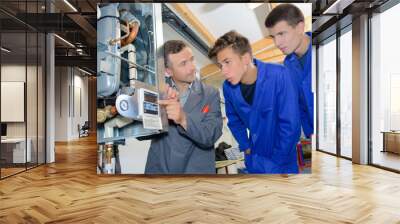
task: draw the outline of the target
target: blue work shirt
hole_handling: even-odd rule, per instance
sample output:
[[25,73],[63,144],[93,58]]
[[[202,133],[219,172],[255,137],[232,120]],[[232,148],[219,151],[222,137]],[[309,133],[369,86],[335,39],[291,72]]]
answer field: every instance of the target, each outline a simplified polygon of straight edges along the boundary
[[302,57],[304,57],[304,65],[301,64],[300,59],[294,52],[286,56],[284,61],[284,65],[287,66],[291,73],[291,76],[296,84],[297,89],[298,87],[299,95],[300,116],[301,124],[305,136],[309,138],[314,132],[314,118],[313,114],[314,110],[314,101],[312,89],[312,40],[311,33],[307,32],[306,34],[310,37],[310,42],[308,48],[306,52]]
[[251,173],[298,173],[296,146],[300,136],[300,123],[298,101],[298,92],[291,79],[289,71],[284,66],[276,64],[266,63],[255,59],[254,62],[257,68],[257,78],[255,91],[252,106],[246,102],[241,93],[240,84],[233,85],[227,81],[224,82],[223,87],[225,102],[226,115],[228,119],[228,126],[239,145],[240,150],[243,151],[249,148],[251,149],[251,154],[245,156],[245,162],[247,170]]

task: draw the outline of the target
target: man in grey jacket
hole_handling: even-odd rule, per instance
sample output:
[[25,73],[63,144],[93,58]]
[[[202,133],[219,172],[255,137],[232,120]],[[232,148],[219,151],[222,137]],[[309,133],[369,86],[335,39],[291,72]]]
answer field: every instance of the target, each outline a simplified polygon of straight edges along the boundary
[[164,59],[166,71],[170,77],[166,78],[169,85],[167,92],[167,99],[158,101],[160,105],[165,107],[170,124],[167,133],[162,134],[152,139],[145,170],[146,174],[215,174],[215,153],[214,144],[222,134],[222,121],[220,105],[220,96],[218,91],[196,79],[196,68],[192,51],[184,42],[177,40],[171,40],[164,43]]

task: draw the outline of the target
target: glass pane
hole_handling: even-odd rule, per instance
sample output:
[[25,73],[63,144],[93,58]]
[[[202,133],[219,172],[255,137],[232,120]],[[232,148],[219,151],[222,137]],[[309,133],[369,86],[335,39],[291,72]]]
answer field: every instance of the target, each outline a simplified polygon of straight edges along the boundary
[[38,152],[38,164],[42,164],[45,163],[45,86],[45,55],[45,34],[39,34],[38,56],[39,60],[38,69],[38,121],[38,148],[37,146]]
[[38,62],[38,48],[37,50],[38,42],[37,44],[38,39],[36,31],[31,33],[27,33],[28,42],[28,46],[27,76],[27,80],[26,84],[27,88],[27,97],[26,101],[27,105],[26,109],[27,111],[27,138],[28,148],[27,146],[28,154],[28,158],[27,162],[28,168],[32,167],[37,165],[37,134],[38,130],[37,117],[37,102],[38,104],[37,97],[37,78],[38,70],[37,66]]
[[341,67],[340,90],[340,108],[341,130],[341,155],[347,157],[352,158],[352,34],[351,30],[340,37],[340,59]]
[[318,96],[319,118],[318,125],[319,123],[318,137],[319,149],[327,152],[336,153],[336,42],[337,41],[333,40],[319,47],[318,70],[319,81],[318,88]]
[[[316,123],[316,119],[317,115],[316,110],[317,112],[316,104],[317,106],[316,99],[317,101],[316,93],[316,89],[317,77],[316,79],[317,73],[317,52],[316,47],[317,46],[313,45],[312,50],[312,87],[314,94],[314,103],[313,101],[314,109],[314,126]],[[317,138],[316,134],[313,134],[312,137],[312,150],[316,150],[316,138]],[[316,133],[316,131],[313,132]]]
[[[44,112],[45,88],[44,68],[45,62],[45,35],[39,34],[33,29],[20,21],[29,21],[34,24],[38,21],[31,21],[37,19],[36,13],[42,13],[45,9],[45,1],[11,1],[5,0],[0,3],[1,7],[7,8],[7,11],[12,12],[13,18],[0,12],[1,26],[1,46],[4,48],[1,51],[1,57],[2,105],[0,109],[2,113],[2,142],[0,150],[4,153],[0,156],[1,177],[25,170],[26,167],[32,167],[44,162],[44,134],[45,116]],[[5,95],[7,100],[2,100]]]
[[6,32],[1,33],[1,44],[2,48],[7,50],[1,50],[1,107],[1,118],[3,129],[1,144],[1,155],[2,177],[8,176],[21,171],[25,170],[25,165],[26,159],[29,155],[26,151],[26,133],[25,110],[26,71],[26,36],[25,32],[16,33]]
[[392,27],[397,27],[397,24],[400,19],[400,3],[392,8],[380,14],[375,15],[372,19],[372,47],[375,51],[372,54],[372,78],[371,82],[372,88],[371,112],[372,118],[372,163],[400,171],[400,108],[398,96],[400,95],[400,65],[398,58],[398,53],[400,49],[398,32]]

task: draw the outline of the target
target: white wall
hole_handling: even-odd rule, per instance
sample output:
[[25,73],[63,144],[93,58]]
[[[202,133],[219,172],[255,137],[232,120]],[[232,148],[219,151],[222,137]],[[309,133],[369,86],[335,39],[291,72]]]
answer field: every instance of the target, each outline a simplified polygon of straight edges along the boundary
[[55,78],[55,121],[56,126],[55,129],[55,141],[67,141],[68,132],[67,127],[68,107],[68,102],[69,98],[68,93],[68,87],[69,85],[67,71],[68,71],[67,67],[56,67],[55,70],[56,75]]
[[[1,68],[1,80],[4,81],[17,81],[26,82],[25,78],[26,70],[25,65],[20,65],[16,64],[14,65],[2,65]],[[7,137],[25,137],[25,122],[8,122],[7,125]],[[1,108],[1,110],[5,110],[8,108]]]
[[[34,66],[22,64],[3,64],[1,67],[1,81],[18,82],[24,82],[26,85],[26,106],[23,105],[20,112],[24,113],[26,109],[26,120],[22,122],[7,122],[7,137],[12,138],[24,138],[25,134],[32,141],[30,146],[32,154],[33,162],[36,162],[37,154],[35,153],[39,153],[39,163],[44,163],[44,144],[45,146],[44,137],[44,127],[45,123],[44,118],[44,94],[45,90],[43,88],[44,83],[43,80],[44,75],[40,66]],[[8,108],[1,108],[2,112],[13,113],[13,111]],[[2,94],[2,98],[8,96]],[[27,76],[27,81],[25,80]]]
[[126,174],[143,174],[145,170],[146,160],[147,162],[147,157],[151,141],[149,140],[144,141],[140,141],[135,138],[126,138],[126,145],[119,145],[119,155],[121,167],[121,173]]
[[[25,65],[2,65],[1,68],[1,81],[20,81],[25,82],[25,76],[26,72],[25,69],[26,69]],[[28,71],[29,69],[30,65],[29,67],[28,65]]]
[[[75,95],[70,97],[75,101],[70,105],[74,105],[72,116],[71,125],[72,129],[70,134],[72,139],[78,138],[79,136],[78,130],[77,128],[78,124],[82,126],[86,120],[87,122],[88,120],[88,104],[89,106],[88,99],[88,79],[89,78],[80,76],[81,73],[75,74],[79,70],[75,70],[74,73],[74,91],[73,94]],[[81,112],[78,110],[81,109]]]
[[[24,82],[26,83],[25,77],[26,73],[26,69],[27,69],[29,74],[29,72],[34,68],[32,66],[28,66],[27,68],[23,65],[13,64],[15,65],[9,64],[11,65],[2,65],[1,68],[1,80],[4,81],[8,81],[12,82],[16,81],[20,82]],[[25,123],[27,122],[7,122],[7,136],[10,137],[25,137]],[[8,108],[1,108],[1,110],[5,110]]]
[[[56,123],[55,132],[55,141],[68,141],[78,139],[78,124],[83,125],[88,119],[88,78],[81,75],[84,74],[75,68],[67,67],[56,67],[55,87],[55,125]],[[79,107],[80,105],[83,113],[80,113]]]

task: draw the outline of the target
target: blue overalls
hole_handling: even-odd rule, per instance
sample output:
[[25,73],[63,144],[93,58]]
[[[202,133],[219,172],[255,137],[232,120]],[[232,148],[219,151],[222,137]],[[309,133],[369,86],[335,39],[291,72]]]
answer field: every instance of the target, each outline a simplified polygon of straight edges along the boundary
[[299,93],[300,119],[304,134],[308,139],[314,132],[314,121],[313,117],[314,107],[314,101],[312,89],[312,40],[311,33],[307,32],[306,34],[310,37],[310,43],[306,52],[304,66],[302,66],[296,54],[294,53],[287,55],[284,61],[284,65],[289,69],[294,82],[296,83]]
[[255,91],[252,106],[246,102],[241,93],[240,84],[232,85],[226,80],[223,85],[223,90],[225,101],[226,114],[228,119],[228,126],[239,145],[240,150],[243,151],[249,148],[251,149],[251,155],[245,155],[245,161],[246,167],[249,173],[298,173],[296,146],[300,136],[300,123],[298,101],[298,92],[291,79],[289,71],[284,66],[276,64],[265,63],[255,59],[254,62],[258,71]]

